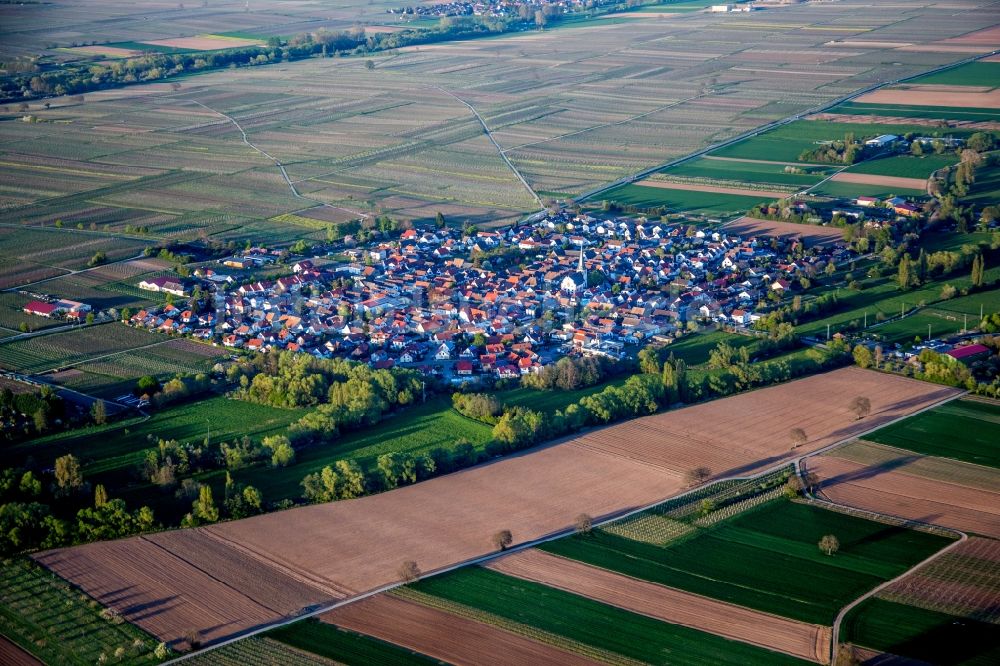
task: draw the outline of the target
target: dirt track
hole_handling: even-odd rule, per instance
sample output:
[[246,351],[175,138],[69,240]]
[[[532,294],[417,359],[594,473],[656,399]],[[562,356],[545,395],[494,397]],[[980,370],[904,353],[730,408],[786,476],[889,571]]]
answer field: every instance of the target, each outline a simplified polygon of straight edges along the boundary
[[821,456],[807,460],[807,468],[820,476],[823,494],[836,502],[864,509],[882,512],[908,519],[931,523],[993,537],[1000,538],[1000,488],[995,491],[973,488],[907,473],[905,463],[891,462],[881,465],[866,465],[829,456]]
[[[200,628],[207,643],[274,619],[296,605],[310,606],[323,597],[346,597],[396,581],[401,562],[414,559],[425,572],[492,552],[490,536],[500,529],[510,529],[517,543],[569,528],[581,511],[598,518],[674,496],[683,488],[685,472],[704,464],[716,475],[747,474],[868,430],[956,394],[956,390],[855,368],[847,368],[774,387],[591,431],[559,443],[379,495],[294,509],[197,529],[213,539],[212,548],[199,548],[188,533],[178,531],[41,553],[35,558],[152,633],[178,646],[188,629]],[[857,394],[871,397],[872,414],[859,422],[846,405]],[[795,452],[790,449],[789,428],[804,427],[810,441]],[[290,581],[279,604],[261,579]]]
[[831,177],[831,181],[882,186],[893,188],[900,188],[921,190],[925,190],[927,186],[927,179],[888,176],[858,173],[841,172]]
[[508,632],[502,629],[392,596],[381,594],[322,615],[320,620],[399,645],[457,666],[508,666],[512,664],[558,664],[568,666],[590,666],[596,663],[582,656]]
[[502,573],[541,583],[661,620],[690,627],[820,663],[827,662],[830,646],[830,628],[805,623],[760,612],[630,577],[532,549],[505,556],[490,563],[488,567]]

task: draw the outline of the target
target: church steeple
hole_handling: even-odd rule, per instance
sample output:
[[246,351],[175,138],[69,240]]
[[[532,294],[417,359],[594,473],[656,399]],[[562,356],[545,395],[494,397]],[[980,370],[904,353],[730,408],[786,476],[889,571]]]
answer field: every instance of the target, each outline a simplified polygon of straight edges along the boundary
[[583,284],[586,285],[586,275],[584,263],[584,249],[583,242],[581,239],[580,244],[580,252],[579,257],[578,270],[580,274],[583,279]]

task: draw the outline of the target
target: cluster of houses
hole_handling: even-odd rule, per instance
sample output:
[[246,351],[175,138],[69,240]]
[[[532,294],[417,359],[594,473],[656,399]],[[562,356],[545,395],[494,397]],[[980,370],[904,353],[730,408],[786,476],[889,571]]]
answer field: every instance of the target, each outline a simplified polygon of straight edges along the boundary
[[[131,325],[211,339],[228,347],[264,351],[279,349],[306,352],[322,357],[345,357],[386,368],[398,364],[435,367],[455,377],[489,374],[504,378],[533,372],[567,354],[602,354],[619,357],[627,346],[679,336],[695,321],[748,327],[758,318],[757,308],[771,294],[799,290],[800,279],[821,272],[829,262],[849,261],[853,254],[844,246],[823,246],[790,261],[765,238],[743,238],[639,219],[619,218],[605,220],[564,212],[536,223],[500,231],[479,231],[467,236],[454,229],[409,229],[393,241],[379,241],[345,250],[347,261],[303,260],[294,263],[286,277],[227,285],[224,279],[210,282],[211,269],[199,269],[203,285],[215,291],[214,306],[204,313],[180,303],[144,310],[131,316]],[[246,256],[267,256],[260,250],[249,250]],[[175,285],[155,281],[161,291]],[[220,262],[232,268],[239,257]]]

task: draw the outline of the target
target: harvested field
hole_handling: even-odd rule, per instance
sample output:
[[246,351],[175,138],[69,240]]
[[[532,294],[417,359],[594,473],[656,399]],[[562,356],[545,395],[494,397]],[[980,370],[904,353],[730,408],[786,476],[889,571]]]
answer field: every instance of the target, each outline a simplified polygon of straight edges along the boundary
[[[959,394],[955,389],[937,387],[907,379],[850,367],[725,399],[631,421],[616,426],[592,431],[576,438],[574,445],[615,456],[620,456],[680,474],[701,465],[709,466],[715,476],[745,473],[792,457],[787,429],[800,426],[807,433],[808,442],[798,453],[817,449],[887,423],[915,411]],[[872,403],[871,415],[860,420],[847,408],[851,397],[869,396]]]
[[136,50],[118,47],[93,45],[94,46],[69,47],[62,50],[72,53],[84,55],[94,55],[111,58],[122,58],[140,56],[141,52]]
[[276,619],[280,616],[257,603],[242,592],[214,579],[191,564],[144,538],[95,543],[74,548],[49,551],[35,556],[36,561],[77,585],[103,605],[117,609],[131,621],[167,642],[174,648],[185,648],[184,638],[190,629],[199,629],[206,644]]
[[202,35],[204,36],[186,37],[149,41],[142,42],[142,44],[189,50],[218,50],[262,45],[263,41],[252,39],[243,39],[211,35]]
[[839,228],[757,219],[744,216],[726,224],[724,228],[727,232],[742,236],[764,235],[769,237],[788,238],[801,238],[807,246],[833,244],[843,240],[843,232]]
[[638,185],[666,189],[716,193],[743,196],[752,196],[776,199],[783,199],[789,196],[789,192],[762,190],[706,185],[702,185],[677,182],[669,182],[651,178],[635,183]]
[[865,465],[829,456],[808,459],[808,469],[818,474],[822,484],[822,492],[833,501],[863,509],[885,513],[912,520],[935,524],[993,537],[1000,537],[1000,492],[962,486],[944,481],[912,475],[906,472],[907,457],[882,465]]
[[44,666],[43,663],[0,634],[0,663],[10,666]]
[[[654,503],[680,491],[686,471],[705,464],[716,474],[746,473],[859,433],[956,394],[956,390],[854,368],[849,368],[759,391],[597,430],[556,444],[382,494],[302,508],[200,528],[272,569],[339,596],[349,596],[395,581],[400,562],[413,559],[425,572],[491,552],[490,536],[501,529],[511,529],[516,543],[567,529],[581,511],[598,518]],[[192,626],[203,627],[213,641],[274,615],[236,590],[251,585],[234,581],[231,587],[215,582],[178,595],[167,594],[179,572],[149,565],[128,570],[129,582],[123,585],[122,567],[133,549],[137,559],[150,557],[151,541],[135,538],[41,554],[41,561],[153,633],[174,641]],[[870,395],[873,405],[872,414],[859,422],[847,409],[848,395]],[[193,567],[158,549],[158,556],[191,570],[195,579],[214,567],[192,557]],[[788,427],[803,426],[811,439],[804,449],[790,451]],[[117,598],[113,591],[131,587],[145,602]],[[169,600],[155,616],[143,612],[143,603]],[[179,531],[157,537],[158,544],[169,550]],[[794,421],[800,414],[815,414],[806,420]]]
[[382,594],[344,607],[320,616],[323,621],[400,645],[421,653],[455,665],[500,666],[511,664],[562,664],[583,666],[598,663],[576,654],[508,632],[502,629],[389,595]]
[[927,184],[927,179],[912,178],[859,173],[842,172],[833,176],[830,180],[840,182],[882,186],[893,188],[916,189],[926,188]]
[[917,85],[904,88],[894,88],[878,90],[859,97],[853,101],[860,103],[873,103],[907,105],[958,107],[995,108],[1000,108],[1000,90],[994,90],[990,92],[965,92],[941,91],[934,85],[930,89]]
[[830,632],[829,628],[779,617],[641,580],[533,549],[512,554],[491,562],[488,568],[510,575],[540,583],[661,620],[690,627],[718,635],[821,663],[826,661],[829,650]]
[[947,553],[879,592],[878,597],[886,600],[1000,625],[1000,557],[1000,541],[974,537],[962,543]]

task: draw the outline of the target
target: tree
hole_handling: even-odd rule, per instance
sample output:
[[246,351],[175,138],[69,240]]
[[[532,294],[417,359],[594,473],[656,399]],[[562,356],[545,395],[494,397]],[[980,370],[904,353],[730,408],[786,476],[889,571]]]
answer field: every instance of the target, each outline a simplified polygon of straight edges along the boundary
[[55,459],[55,475],[56,485],[55,494],[58,496],[67,496],[75,493],[84,487],[84,481],[81,467],[77,458],[71,454],[68,454]]
[[513,542],[512,534],[510,530],[505,529],[497,532],[492,536],[492,543],[496,550],[503,551],[507,549]]
[[92,417],[95,424],[100,425],[104,424],[106,421],[106,410],[104,400],[97,399],[93,404],[92,409]]
[[984,283],[985,263],[984,256],[980,252],[973,260],[971,275],[972,286],[978,288],[982,287]]
[[593,524],[593,520],[591,516],[585,513],[581,513],[576,518],[574,522],[574,527],[577,534],[589,534],[592,530]]
[[853,350],[853,357],[856,364],[862,368],[870,368],[873,364],[873,359],[871,351],[867,346],[858,343]]
[[911,267],[911,262],[908,254],[904,252],[902,255],[898,268],[897,281],[900,289],[905,290],[911,286],[913,278]]
[[838,538],[834,534],[829,534],[822,537],[818,544],[819,549],[828,556],[831,556],[838,551],[840,546]]
[[689,485],[697,485],[703,483],[711,477],[712,473],[709,467],[701,466],[690,470],[686,474],[686,479]]
[[369,59],[365,61],[365,66],[368,71],[371,71],[375,69],[375,64],[373,60]]
[[192,513],[194,517],[200,521],[209,523],[216,522],[219,518],[219,513],[218,509],[214,504],[211,487],[208,484],[200,486],[198,499],[193,502],[192,507]]
[[402,563],[398,571],[400,580],[405,583],[411,583],[416,581],[421,577],[421,572],[416,562],[412,560],[407,560]]
[[871,410],[871,402],[869,398],[862,396],[858,396],[851,400],[848,406],[850,410],[856,414],[858,420],[862,419],[870,414]]
[[438,211],[435,216],[436,226],[440,229],[446,228],[446,222],[445,218],[442,213]]
[[95,508],[100,508],[106,504],[109,500],[107,492],[103,484],[98,484],[95,488],[95,493],[94,504]]
[[808,439],[805,430],[799,427],[795,427],[790,430],[790,437],[793,449],[798,448],[806,443]]

